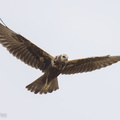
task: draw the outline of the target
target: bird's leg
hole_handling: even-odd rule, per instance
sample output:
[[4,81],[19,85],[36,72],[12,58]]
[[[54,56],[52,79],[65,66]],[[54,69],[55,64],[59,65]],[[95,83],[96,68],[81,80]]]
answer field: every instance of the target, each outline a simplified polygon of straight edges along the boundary
[[47,91],[48,91],[49,88],[52,82],[52,80],[48,85],[48,81],[47,80],[43,88],[42,89],[42,90]]

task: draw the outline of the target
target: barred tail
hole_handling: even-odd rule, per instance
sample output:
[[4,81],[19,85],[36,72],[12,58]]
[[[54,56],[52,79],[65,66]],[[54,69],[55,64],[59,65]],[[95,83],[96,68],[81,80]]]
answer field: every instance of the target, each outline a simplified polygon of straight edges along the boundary
[[40,94],[44,93],[44,94],[53,92],[54,91],[58,89],[59,89],[58,82],[57,78],[55,78],[49,83],[45,82],[47,81],[46,75],[43,75],[36,80],[30,84],[25,87],[30,91],[36,93],[34,94],[40,93]]

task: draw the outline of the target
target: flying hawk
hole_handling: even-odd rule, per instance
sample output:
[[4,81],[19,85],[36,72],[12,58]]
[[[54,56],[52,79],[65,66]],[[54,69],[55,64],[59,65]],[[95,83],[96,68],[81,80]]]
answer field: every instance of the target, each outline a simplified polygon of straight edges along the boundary
[[120,61],[120,56],[110,56],[92,57],[81,59],[72,60],[68,60],[68,56],[65,54],[59,55],[54,57],[37,46],[28,40],[24,37],[19,34],[16,33],[10,29],[6,26],[2,24],[0,24],[0,42],[3,46],[7,48],[7,50],[20,60],[34,68],[42,70],[43,73],[45,73],[36,80],[30,84],[26,86],[27,89],[36,94],[38,93],[43,94],[41,93],[47,94],[45,93],[50,93],[58,89],[59,89],[57,76],[61,74],[73,74],[78,73],[87,72],[102,68],[103,67],[105,67],[117,62]]

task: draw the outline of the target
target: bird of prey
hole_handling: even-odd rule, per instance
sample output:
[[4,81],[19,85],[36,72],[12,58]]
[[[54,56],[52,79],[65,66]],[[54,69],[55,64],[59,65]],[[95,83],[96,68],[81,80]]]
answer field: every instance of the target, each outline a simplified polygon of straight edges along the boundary
[[54,57],[37,46],[31,42],[21,35],[16,33],[10,29],[5,25],[0,23],[0,43],[5,47],[6,47],[9,52],[22,61],[30,66],[41,70],[44,74],[41,76],[36,80],[30,84],[26,86],[27,89],[36,94],[38,93],[43,94],[50,93],[58,89],[59,89],[57,76],[61,74],[73,74],[78,73],[87,72],[102,68],[110,65],[119,61],[120,61],[120,56],[108,56],[110,55],[104,56],[92,57],[80,59],[70,60],[68,60],[68,56],[65,54],[59,55]]

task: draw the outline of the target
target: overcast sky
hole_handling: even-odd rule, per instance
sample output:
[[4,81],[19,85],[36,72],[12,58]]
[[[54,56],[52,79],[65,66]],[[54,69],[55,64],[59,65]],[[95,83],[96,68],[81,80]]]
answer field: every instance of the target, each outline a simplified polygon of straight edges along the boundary
[[[94,56],[111,55],[120,55],[120,0],[52,0],[0,0],[0,16],[8,27],[27,38],[38,46],[54,56],[64,53],[68,55],[70,59],[82,58]],[[25,64],[11,55],[5,48],[0,45],[0,119],[13,120],[120,120],[120,63],[117,63],[109,67],[98,70],[91,72],[81,74],[69,75],[59,75],[59,85],[60,89],[50,94],[43,95],[31,93],[24,88],[44,73],[31,67]]]

